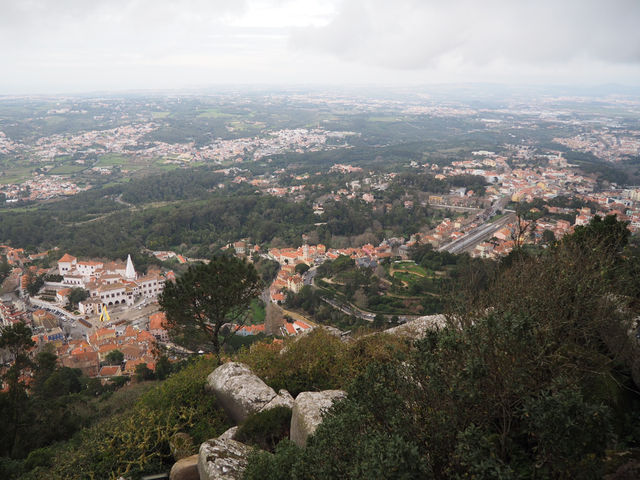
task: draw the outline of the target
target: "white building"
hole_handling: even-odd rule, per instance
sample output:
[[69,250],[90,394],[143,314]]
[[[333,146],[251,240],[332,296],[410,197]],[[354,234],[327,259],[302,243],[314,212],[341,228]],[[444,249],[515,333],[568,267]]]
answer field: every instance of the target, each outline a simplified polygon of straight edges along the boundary
[[81,261],[66,253],[58,262],[58,269],[63,278],[62,284],[68,287],[80,287],[89,291],[89,299],[79,306],[81,313],[97,312],[96,302],[105,304],[109,306],[116,305],[133,305],[137,297],[142,296],[146,298],[155,298],[162,292],[165,280],[161,275],[155,274],[147,275],[139,279],[130,255],[128,255],[126,263],[120,261],[104,263],[99,261]]
[[133,306],[134,300],[133,288],[120,283],[108,285],[101,285],[95,290],[90,291],[90,293],[92,298],[99,298],[103,304],[110,306],[124,304]]
[[163,291],[164,285],[164,279],[157,275],[148,275],[138,279],[136,282],[138,286],[139,290],[139,294],[147,298],[155,298]]

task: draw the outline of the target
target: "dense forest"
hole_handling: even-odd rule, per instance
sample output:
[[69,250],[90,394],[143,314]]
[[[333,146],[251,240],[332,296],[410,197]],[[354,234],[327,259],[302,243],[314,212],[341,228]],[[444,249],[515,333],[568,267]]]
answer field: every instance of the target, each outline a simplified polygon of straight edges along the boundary
[[[255,243],[296,246],[301,243],[301,235],[313,233],[313,241],[339,247],[380,241],[387,236],[408,236],[436,223],[447,213],[417,203],[413,209],[403,208],[402,200],[424,195],[424,191],[445,192],[453,186],[464,185],[480,190],[485,186],[481,177],[453,177],[444,182],[425,174],[400,174],[387,191],[375,194],[389,205],[380,210],[359,200],[327,201],[325,215],[319,217],[312,212],[313,199],[323,195],[325,190],[308,187],[313,194],[305,201],[294,201],[261,193],[245,183],[235,184],[222,174],[205,168],[195,168],[169,172],[131,180],[125,183],[97,188],[66,199],[40,204],[26,204],[0,209],[0,242],[24,247],[32,251],[58,246],[77,255],[119,257],[144,249],[176,249],[194,256],[208,256],[221,246],[241,238],[249,238]],[[345,179],[335,179],[343,185]]]

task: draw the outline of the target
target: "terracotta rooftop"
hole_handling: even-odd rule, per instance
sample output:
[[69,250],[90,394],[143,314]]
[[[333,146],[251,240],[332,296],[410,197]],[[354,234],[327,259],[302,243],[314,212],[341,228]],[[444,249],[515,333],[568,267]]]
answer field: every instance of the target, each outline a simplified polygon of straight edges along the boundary
[[67,253],[65,253],[62,258],[59,259],[58,262],[71,263],[75,260],[77,260],[76,258],[72,256]]

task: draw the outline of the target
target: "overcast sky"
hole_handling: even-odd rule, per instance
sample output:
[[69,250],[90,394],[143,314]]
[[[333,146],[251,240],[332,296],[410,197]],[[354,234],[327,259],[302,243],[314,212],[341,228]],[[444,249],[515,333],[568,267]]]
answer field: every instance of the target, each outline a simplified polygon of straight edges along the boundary
[[281,85],[364,84],[374,85],[488,82],[515,84],[588,84],[617,83],[640,86],[640,0],[152,0],[0,0],[0,94],[74,92],[101,90],[191,88],[230,84],[277,84]]

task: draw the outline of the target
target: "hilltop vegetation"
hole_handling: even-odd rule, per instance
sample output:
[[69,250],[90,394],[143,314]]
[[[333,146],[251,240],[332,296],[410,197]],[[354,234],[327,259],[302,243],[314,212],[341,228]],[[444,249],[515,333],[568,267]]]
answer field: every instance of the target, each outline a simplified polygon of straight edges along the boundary
[[[417,204],[413,209],[404,208],[401,202],[408,194],[427,195],[421,189],[443,191],[460,180],[454,178],[449,182],[435,181],[432,175],[415,175],[411,182],[403,175],[393,182],[388,192],[377,194],[392,206],[384,210],[376,210],[360,200],[329,201],[326,205],[326,213],[320,218],[313,214],[313,201],[344,184],[344,176],[329,179],[327,185],[321,188],[311,182],[306,189],[314,194],[302,202],[263,194],[246,183],[236,184],[228,177],[205,168],[192,168],[135,179],[125,183],[95,188],[66,199],[37,204],[22,204],[0,208],[0,242],[25,247],[30,250],[44,249],[56,246],[80,256],[122,257],[145,248],[156,250],[175,249],[194,257],[208,257],[220,247],[241,238],[251,237],[254,243],[299,246],[302,234],[313,235],[317,242],[340,247],[353,243],[377,242],[386,236],[402,235],[407,236],[436,223],[448,213]],[[478,177],[463,180],[479,187]],[[292,181],[288,176],[283,182]]]
[[621,223],[610,217],[592,222],[539,256],[531,257],[520,251],[511,255],[485,290],[472,285],[460,292],[446,328],[433,332],[414,344],[407,355],[390,362],[371,362],[349,386],[347,399],[336,405],[303,451],[288,442],[280,444],[275,455],[255,454],[245,478],[321,478],[599,478],[629,459],[638,457],[640,401],[637,385],[638,348],[628,334],[638,313],[640,259],[624,249],[629,234]]

